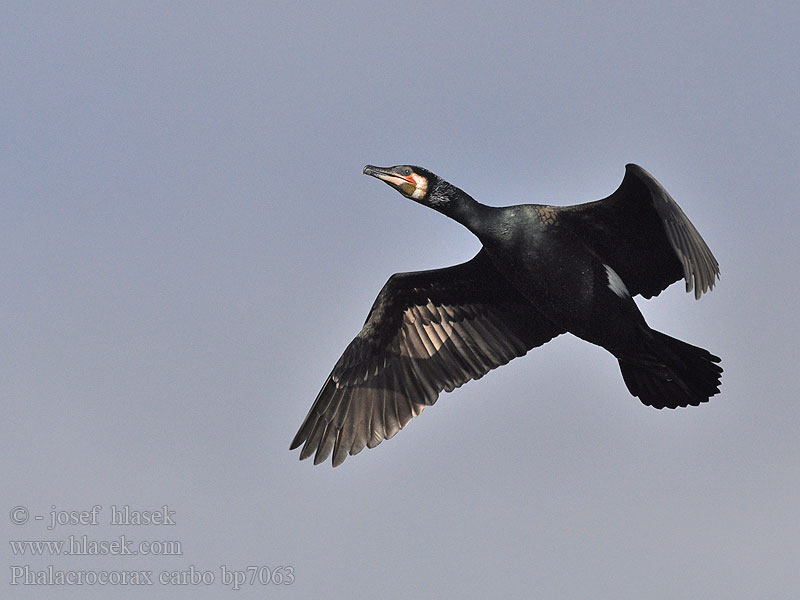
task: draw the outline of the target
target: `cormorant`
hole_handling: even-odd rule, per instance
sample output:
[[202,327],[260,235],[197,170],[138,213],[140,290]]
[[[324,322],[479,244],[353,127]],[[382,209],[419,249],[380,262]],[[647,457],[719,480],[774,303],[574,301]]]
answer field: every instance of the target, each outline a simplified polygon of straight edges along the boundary
[[682,276],[697,298],[712,288],[719,274],[718,263],[699,233],[661,184],[640,166],[628,164],[620,188],[603,200],[571,206],[523,205],[490,208],[424,168],[408,165],[384,168],[367,165],[362,172],[386,182],[404,196],[440,212],[464,225],[481,240],[482,248],[472,260],[448,268],[392,275],[379,293],[362,328],[335,365],[289,448],[294,449],[302,445],[301,460],[313,454],[316,465],[332,454],[333,466],[397,433],[426,406],[434,404],[441,390],[451,391],[567,331],[607,350],[618,359],[624,382],[631,394],[653,408],[697,406],[719,392],[721,377],[720,359],[704,350],[649,328],[632,296],[654,297]]

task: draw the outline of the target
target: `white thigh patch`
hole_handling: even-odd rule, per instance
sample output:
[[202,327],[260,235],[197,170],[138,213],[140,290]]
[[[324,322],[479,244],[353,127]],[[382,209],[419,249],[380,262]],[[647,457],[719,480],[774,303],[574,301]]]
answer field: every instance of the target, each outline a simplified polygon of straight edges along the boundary
[[608,287],[618,296],[622,298],[630,297],[630,293],[620,276],[608,265],[604,264],[604,266],[607,272],[608,280]]

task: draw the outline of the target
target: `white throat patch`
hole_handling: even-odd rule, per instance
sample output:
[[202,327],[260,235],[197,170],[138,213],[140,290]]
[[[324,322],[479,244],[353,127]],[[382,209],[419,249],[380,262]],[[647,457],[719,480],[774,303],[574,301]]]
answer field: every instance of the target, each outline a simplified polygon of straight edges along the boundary
[[621,298],[625,298],[630,297],[630,293],[620,276],[608,265],[604,264],[608,278],[608,286],[615,294]]
[[415,189],[411,196],[413,198],[418,200],[423,198],[427,192],[428,183],[426,178],[412,173],[412,178],[416,185]]

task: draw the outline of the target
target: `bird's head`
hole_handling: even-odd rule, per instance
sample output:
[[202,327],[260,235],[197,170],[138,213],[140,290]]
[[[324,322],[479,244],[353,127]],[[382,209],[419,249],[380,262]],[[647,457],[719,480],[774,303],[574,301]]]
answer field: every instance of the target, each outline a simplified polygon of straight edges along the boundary
[[424,168],[408,165],[401,165],[390,167],[378,167],[371,165],[366,165],[363,170],[364,174],[378,178],[393,187],[406,197],[423,204],[432,205],[432,194],[439,180],[437,176]]

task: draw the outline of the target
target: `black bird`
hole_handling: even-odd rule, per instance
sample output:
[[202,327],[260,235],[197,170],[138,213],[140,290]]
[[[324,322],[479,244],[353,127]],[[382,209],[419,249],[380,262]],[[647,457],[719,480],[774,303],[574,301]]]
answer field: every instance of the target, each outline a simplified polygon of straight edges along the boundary
[[301,460],[315,453],[314,464],[324,461],[331,453],[334,467],[364,449],[392,437],[427,406],[434,404],[441,390],[450,391],[567,331],[607,350],[618,359],[624,382],[631,394],[653,408],[697,406],[719,392],[721,377],[720,359],[704,350],[649,328],[632,296],[654,297],[682,276],[697,298],[712,288],[719,273],[717,261],[692,223],[658,181],[640,166],[629,164],[618,190],[603,200],[572,206],[521,205],[490,208],[424,168],[406,165],[384,168],[367,165],[363,173],[381,179],[404,195],[461,223],[477,236],[484,247],[470,261],[448,268],[391,275],[376,299],[363,327],[335,365],[289,448],[302,445]]

